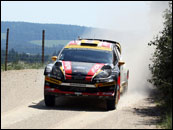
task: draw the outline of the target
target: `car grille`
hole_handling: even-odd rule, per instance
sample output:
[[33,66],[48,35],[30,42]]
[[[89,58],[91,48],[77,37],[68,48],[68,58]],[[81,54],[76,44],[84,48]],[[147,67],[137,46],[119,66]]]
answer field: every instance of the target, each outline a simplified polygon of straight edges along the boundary
[[75,83],[88,84],[95,84],[91,81],[83,80],[71,79],[67,79],[66,82],[69,83]]
[[67,86],[59,86],[59,88],[61,91],[65,91],[76,92],[82,92],[95,93],[99,91],[97,88],[91,88],[81,87]]

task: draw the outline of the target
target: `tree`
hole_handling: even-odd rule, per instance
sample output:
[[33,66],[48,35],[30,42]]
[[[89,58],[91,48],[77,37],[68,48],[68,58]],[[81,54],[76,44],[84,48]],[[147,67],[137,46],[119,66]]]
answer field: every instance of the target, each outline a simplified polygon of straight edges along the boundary
[[169,5],[169,9],[166,9],[165,13],[164,14],[165,21],[164,24],[164,28],[162,32],[161,31],[161,36],[157,36],[154,41],[152,41],[147,45],[152,45],[156,46],[156,49],[152,58],[153,65],[149,65],[149,67],[152,73],[152,77],[149,81],[158,89],[159,94],[157,98],[158,100],[168,108],[171,108],[172,110],[172,2],[170,2]]

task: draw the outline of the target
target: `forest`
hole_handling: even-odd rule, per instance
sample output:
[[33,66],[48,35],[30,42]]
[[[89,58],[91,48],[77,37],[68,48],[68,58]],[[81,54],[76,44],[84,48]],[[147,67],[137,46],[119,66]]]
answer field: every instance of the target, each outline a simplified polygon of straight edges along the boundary
[[[89,31],[94,28],[89,27],[72,25],[58,24],[40,24],[36,23],[20,22],[8,22],[2,21],[1,24],[1,49],[2,51],[5,50],[6,44],[6,32],[8,27],[9,29],[9,50],[13,49],[18,52],[21,53],[41,54],[41,44],[37,44],[40,43],[41,43],[42,37],[42,30],[45,30],[45,54],[51,54],[56,51],[60,50],[63,46],[63,44],[67,44],[61,41],[75,40],[76,39],[83,34],[89,32]],[[50,44],[54,46],[49,46],[50,41],[53,42]]]

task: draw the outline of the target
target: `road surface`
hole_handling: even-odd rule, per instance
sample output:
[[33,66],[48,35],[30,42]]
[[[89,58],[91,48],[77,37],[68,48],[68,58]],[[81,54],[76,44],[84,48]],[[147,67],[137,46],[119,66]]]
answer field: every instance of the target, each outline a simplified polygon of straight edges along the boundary
[[109,111],[105,111],[105,101],[100,99],[98,100],[92,98],[80,97],[71,97],[73,98],[65,97],[61,97],[56,99],[56,106],[49,108],[45,106],[43,98],[43,92],[44,78],[42,69],[38,70],[34,69],[28,69],[24,70],[13,70],[5,72],[1,72],[1,128],[4,129],[8,128],[11,129],[48,129],[83,129],[81,128],[88,129],[92,128],[101,129],[153,129],[157,128],[156,123],[158,118],[157,115],[157,111],[154,111],[155,105],[151,99],[147,96],[141,96],[140,93],[132,93],[129,91],[121,97],[118,106],[117,110]]

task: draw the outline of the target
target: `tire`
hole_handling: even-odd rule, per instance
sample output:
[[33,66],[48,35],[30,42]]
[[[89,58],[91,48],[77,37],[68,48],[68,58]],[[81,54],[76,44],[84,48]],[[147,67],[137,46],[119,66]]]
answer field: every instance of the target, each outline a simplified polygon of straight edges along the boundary
[[128,85],[129,73],[129,69],[127,72],[127,85],[126,85],[124,93],[127,93],[128,89]]
[[115,110],[117,108],[119,97],[118,92],[117,90],[116,94],[113,99],[109,99],[106,101],[107,105],[107,109],[108,111],[111,110]]
[[49,107],[51,107],[55,106],[55,96],[51,95],[45,95],[44,97],[45,105]]
[[110,110],[115,110],[116,109],[115,104],[115,100],[107,100],[107,108],[108,112]]

